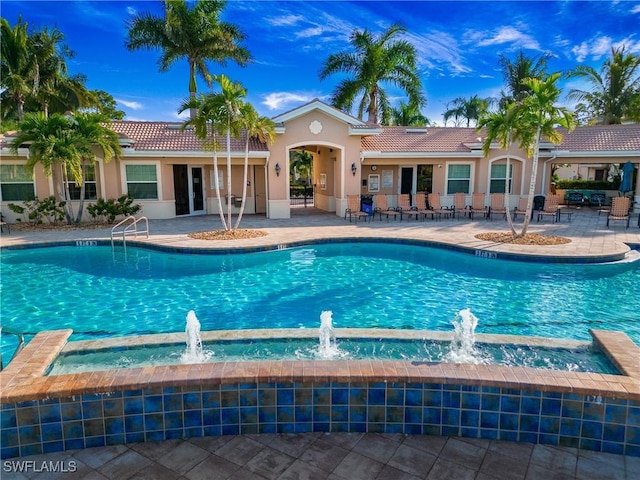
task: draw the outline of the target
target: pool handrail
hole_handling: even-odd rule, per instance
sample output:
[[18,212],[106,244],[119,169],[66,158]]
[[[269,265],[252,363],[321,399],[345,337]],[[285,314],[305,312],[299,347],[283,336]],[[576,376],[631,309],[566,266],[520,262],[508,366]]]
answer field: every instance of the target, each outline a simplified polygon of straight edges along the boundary
[[[138,237],[138,233],[145,234],[147,239],[149,238],[149,229],[148,218],[144,216],[137,218],[131,215],[122,220],[111,229],[111,241],[112,251],[114,248],[114,235],[122,233],[122,238],[123,246],[126,251],[126,235],[134,235],[134,239]],[[145,230],[138,230],[137,226],[140,221],[145,221]],[[122,226],[122,231],[118,232],[115,230]],[[128,221],[130,224],[125,226]]]

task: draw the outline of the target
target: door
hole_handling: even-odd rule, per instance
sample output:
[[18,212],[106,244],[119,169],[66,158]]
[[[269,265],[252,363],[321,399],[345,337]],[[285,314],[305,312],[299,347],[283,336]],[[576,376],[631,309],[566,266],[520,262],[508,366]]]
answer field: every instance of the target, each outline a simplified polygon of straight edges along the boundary
[[401,172],[401,178],[400,187],[401,187],[400,194],[411,194],[413,190],[413,167],[402,167]]
[[266,193],[265,170],[264,166],[253,166],[253,180],[255,199],[255,214],[266,214]]
[[191,213],[195,213],[204,212],[204,194],[203,171],[203,167],[191,167],[191,186],[192,196]]
[[190,202],[188,174],[187,165],[173,165],[174,186],[175,206],[175,216],[186,215],[190,213]]

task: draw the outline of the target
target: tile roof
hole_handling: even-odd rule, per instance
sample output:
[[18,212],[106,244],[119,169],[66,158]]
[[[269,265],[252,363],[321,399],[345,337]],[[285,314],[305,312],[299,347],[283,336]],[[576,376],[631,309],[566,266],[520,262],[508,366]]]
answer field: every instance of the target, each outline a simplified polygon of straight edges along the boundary
[[[397,152],[468,152],[471,150],[463,143],[476,142],[480,135],[474,128],[435,127],[429,127],[425,129],[419,129],[411,127],[395,127],[384,127],[383,132],[378,135],[368,136],[363,139],[361,144],[364,151]],[[417,133],[406,133],[413,131]]]
[[[114,121],[109,124],[110,128],[123,137],[133,140],[133,148],[137,151],[203,151],[202,141],[196,137],[193,129],[181,130],[182,122],[153,122],[131,121]],[[240,139],[231,138],[231,151],[245,151],[246,132],[243,132]],[[250,138],[249,145],[249,151],[268,151],[266,144],[260,142],[255,138]],[[226,151],[226,137],[224,133],[218,139],[221,151]]]
[[560,150],[581,151],[640,151],[640,124],[627,124],[625,125],[607,125],[587,126],[579,127],[569,134],[563,129],[564,136],[563,141],[556,147]]

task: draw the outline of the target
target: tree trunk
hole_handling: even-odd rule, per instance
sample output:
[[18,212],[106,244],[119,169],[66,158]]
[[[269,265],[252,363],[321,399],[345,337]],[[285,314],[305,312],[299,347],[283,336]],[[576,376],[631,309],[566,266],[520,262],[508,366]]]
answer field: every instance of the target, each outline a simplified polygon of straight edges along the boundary
[[507,146],[506,169],[505,192],[504,206],[506,213],[507,221],[513,236],[516,236],[516,233],[512,218],[510,214],[509,202],[510,190],[510,156],[511,138],[511,134],[510,129],[507,134]]
[[526,215],[524,219],[522,230],[520,236],[526,235],[533,209],[533,203],[535,184],[537,175],[537,171],[539,156],[539,145],[541,129],[539,122],[536,134],[535,149],[533,154],[531,178],[529,188],[529,193],[527,203]]
[[76,216],[75,223],[80,224],[82,220],[84,205],[86,187],[85,186],[84,175],[86,163],[83,159],[82,166],[83,180],[80,191],[79,207],[78,212]]
[[230,140],[230,120],[228,120],[227,131],[227,146],[226,144],[227,152],[227,183],[228,199],[227,212],[228,218],[227,223],[229,231],[232,227],[232,218],[231,179],[231,163]]
[[244,174],[243,177],[243,184],[242,201],[241,206],[237,220],[234,229],[236,229],[239,227],[245,208],[246,198],[247,192],[248,170],[249,141],[249,135],[247,131],[247,138],[245,146]]
[[[190,99],[194,99],[196,95],[197,89],[195,63],[190,58],[189,63],[189,72],[190,76],[189,85],[189,95]],[[190,119],[193,120],[197,115],[197,108],[190,108]]]
[[63,189],[61,193],[62,198],[65,202],[63,208],[65,213],[65,217],[68,224],[73,224],[74,217],[73,208],[70,197],[69,182],[66,170],[66,164],[62,162],[62,179]]
[[215,189],[219,213],[222,224],[224,230],[227,230],[227,227],[221,201],[219,182],[218,164],[217,155],[217,151],[214,151],[213,161],[214,169],[214,173]]

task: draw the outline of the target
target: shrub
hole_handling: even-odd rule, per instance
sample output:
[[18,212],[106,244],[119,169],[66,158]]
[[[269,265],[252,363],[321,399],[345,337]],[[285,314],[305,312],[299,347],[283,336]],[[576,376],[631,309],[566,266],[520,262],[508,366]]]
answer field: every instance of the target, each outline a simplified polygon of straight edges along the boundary
[[55,225],[64,219],[64,207],[67,201],[59,201],[58,203],[53,195],[41,200],[37,198],[33,200],[24,201],[22,206],[12,203],[8,204],[9,209],[18,214],[22,215],[24,219],[17,219],[17,221],[23,221],[34,224],[41,224],[45,218],[48,223]]
[[618,190],[620,185],[620,181],[609,182],[607,181],[583,180],[559,180],[556,185],[556,188],[563,189],[597,190]]
[[117,217],[124,216],[134,215],[141,210],[141,206],[138,204],[134,204],[134,198],[126,194],[116,199],[110,199],[106,200],[103,198],[98,199],[96,203],[91,204],[87,207],[87,211],[96,222],[102,220],[108,223],[114,223]]

